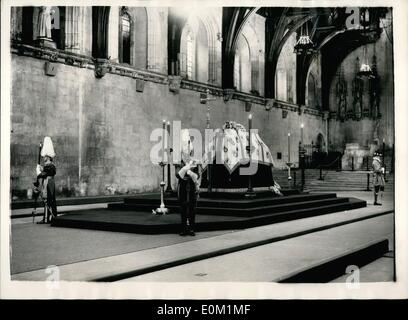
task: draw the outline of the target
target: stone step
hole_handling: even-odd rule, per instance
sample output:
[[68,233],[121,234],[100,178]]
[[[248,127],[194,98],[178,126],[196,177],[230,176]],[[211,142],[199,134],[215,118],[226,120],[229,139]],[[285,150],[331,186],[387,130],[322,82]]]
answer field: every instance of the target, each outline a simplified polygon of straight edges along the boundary
[[[337,198],[320,199],[316,200],[299,202],[276,204],[263,205],[254,207],[226,207],[208,206],[208,207],[201,205],[197,207],[196,212],[197,214],[210,215],[244,217],[251,217],[287,211],[291,211],[309,208],[316,208],[323,206],[339,204],[343,204],[348,202],[348,198]],[[158,207],[159,203],[154,206],[147,204],[115,204],[109,205],[109,209],[137,211],[145,211],[150,212]],[[178,213],[180,209],[179,205],[174,203],[169,205],[167,202],[166,206],[170,211],[170,213]]]
[[[88,204],[105,203],[118,202],[122,202],[127,195],[103,195],[101,196],[84,196],[76,197],[56,198],[57,206],[81,205]],[[11,210],[20,209],[33,208],[35,203],[34,199],[27,199],[25,200],[17,200],[11,202]]]
[[[78,211],[59,216],[51,221],[51,226],[99,230],[136,233],[149,234],[175,233],[179,232],[180,226],[180,214],[156,215],[147,212],[137,211],[139,212],[116,209],[101,209],[99,210]],[[366,201],[353,198],[347,198],[347,201],[339,201],[339,203],[333,203],[325,204],[317,203],[306,207],[298,207],[295,205],[291,205],[279,212],[274,212],[272,208],[268,208],[267,212],[263,211],[258,215],[250,216],[236,216],[216,214],[218,215],[198,214],[196,218],[195,230],[200,231],[205,231],[237,229],[241,229],[270,224],[337,212],[347,210],[351,210],[364,207],[367,205]],[[246,213],[250,214],[253,208],[247,209]]]
[[[229,198],[219,197],[218,192],[216,192],[210,199],[200,194],[200,196],[197,202],[197,207],[211,207],[234,208],[253,208],[266,205],[274,205],[319,200],[331,198],[335,198],[337,194],[333,193],[312,194],[304,193],[295,195],[283,196],[276,196],[269,192],[267,196],[260,197],[256,196],[255,198],[249,199],[245,198],[243,193],[240,197],[234,198]],[[160,204],[160,197],[156,196],[152,196],[148,197],[133,197],[125,198],[123,204],[127,205],[138,204],[144,204],[153,206],[153,208]],[[179,205],[179,200],[175,197],[165,197],[165,203],[172,205]],[[230,197],[235,196],[232,193]]]
[[[267,250],[275,257],[266,267],[260,262],[261,255],[256,259],[257,263],[247,257],[242,260],[243,264],[238,264],[237,268],[243,267],[244,273],[229,273],[230,277],[238,276],[237,281],[244,281],[247,275],[255,275],[266,276],[269,281],[296,269],[307,259],[316,253],[327,254],[327,250],[316,250],[315,245],[324,244],[325,248],[335,249],[348,244],[351,248],[356,246],[355,241],[367,241],[375,240],[382,235],[377,229],[386,225],[383,221],[374,220],[383,217],[393,223],[392,215],[387,211],[362,210],[358,211],[341,212],[317,217],[312,217],[305,220],[295,220],[279,224],[269,225],[256,228],[233,232],[213,237],[195,240],[172,245],[79,262],[59,265],[61,280],[70,281],[117,281],[123,279],[125,281],[137,281],[144,278],[135,276],[148,275],[155,271],[167,269],[189,263],[203,261],[208,267],[212,267],[209,258],[221,257],[231,253],[246,253],[248,249],[276,243],[278,251]],[[12,275],[12,280],[39,281],[44,281],[50,276],[41,269]],[[349,241],[343,241],[347,231],[342,226],[354,226],[359,231],[356,237],[346,236],[349,240],[353,239],[354,244]],[[297,243],[302,245],[296,253],[288,254],[288,240],[298,239]],[[250,269],[258,265],[263,272],[252,272]],[[194,277],[196,281],[206,281],[205,277]],[[164,281],[176,281],[172,275]],[[363,222],[373,220],[372,225],[367,225]],[[218,267],[218,271],[213,274],[220,274],[220,270],[226,270]],[[313,238],[305,240],[303,237],[309,235]],[[319,236],[321,240],[316,241],[315,236]],[[335,234],[340,238],[336,242]],[[312,250],[305,250],[310,245]],[[251,262],[248,268],[246,262]],[[363,232],[366,228],[370,232]],[[277,265],[276,261],[283,261]],[[228,281],[227,277],[221,280]],[[325,235],[320,232],[327,231]],[[136,280],[129,278],[134,276]],[[195,271],[193,275],[199,273]],[[276,256],[280,252],[280,256]]]

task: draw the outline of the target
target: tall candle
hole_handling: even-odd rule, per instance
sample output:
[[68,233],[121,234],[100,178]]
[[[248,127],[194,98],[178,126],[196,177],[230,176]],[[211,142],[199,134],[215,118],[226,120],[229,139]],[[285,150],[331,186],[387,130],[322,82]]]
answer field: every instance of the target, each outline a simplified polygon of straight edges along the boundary
[[290,162],[290,133],[288,133],[288,162]]
[[167,129],[168,137],[167,144],[168,152],[170,152],[171,144],[171,134],[170,121],[167,121]]
[[166,120],[163,120],[162,126],[163,130],[162,143],[162,161],[164,165],[165,159],[165,139],[166,133],[165,135],[166,127]]
[[171,147],[171,134],[170,121],[167,121],[167,135],[168,133],[167,140],[167,156],[168,156],[167,161],[168,165],[170,163],[171,153],[170,151]]

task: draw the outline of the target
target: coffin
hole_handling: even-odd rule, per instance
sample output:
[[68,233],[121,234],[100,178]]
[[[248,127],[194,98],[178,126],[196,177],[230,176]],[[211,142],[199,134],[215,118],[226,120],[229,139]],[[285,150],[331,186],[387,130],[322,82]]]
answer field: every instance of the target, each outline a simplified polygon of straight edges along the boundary
[[[230,189],[241,188],[246,188],[248,185],[248,175],[244,173],[246,168],[248,171],[249,163],[256,168],[251,175],[252,183],[252,187],[268,187],[274,185],[272,170],[274,163],[271,153],[267,145],[263,141],[257,133],[251,133],[251,147],[252,151],[251,158],[251,162],[249,162],[249,135],[245,127],[240,124],[233,122],[226,122],[222,128],[217,130],[212,140],[205,146],[205,150],[203,158],[203,168],[201,182],[201,187],[206,189],[211,174],[211,184],[212,188]],[[208,170],[208,164],[210,164],[210,170]]]

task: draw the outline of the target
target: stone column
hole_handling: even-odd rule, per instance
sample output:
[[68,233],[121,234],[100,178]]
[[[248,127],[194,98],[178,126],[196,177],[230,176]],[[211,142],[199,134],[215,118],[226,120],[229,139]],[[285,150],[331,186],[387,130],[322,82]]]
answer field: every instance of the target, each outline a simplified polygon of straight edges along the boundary
[[325,152],[328,153],[329,137],[329,120],[330,122],[329,115],[329,111],[323,111],[323,120],[325,123],[325,129],[326,133],[325,140]]
[[11,7],[11,24],[10,31],[11,39],[18,40],[22,40],[22,18],[23,12],[22,7]]
[[79,21],[82,20],[80,16],[81,12],[80,7],[74,6],[67,6],[66,8],[65,25],[66,23],[65,34],[66,32],[65,39],[65,49],[68,51],[79,53],[80,49],[79,42]]
[[37,23],[35,26],[35,45],[42,47],[46,47],[56,49],[57,47],[56,43],[52,38],[52,34],[51,30],[56,26],[52,23],[52,19],[59,19],[59,14],[58,7],[41,6],[37,12],[38,16],[37,17]]
[[95,66],[95,70],[94,70],[96,78],[101,78],[105,75],[108,70],[109,65],[108,54],[108,29],[109,21],[110,7],[104,6],[93,6],[92,9],[92,54]]

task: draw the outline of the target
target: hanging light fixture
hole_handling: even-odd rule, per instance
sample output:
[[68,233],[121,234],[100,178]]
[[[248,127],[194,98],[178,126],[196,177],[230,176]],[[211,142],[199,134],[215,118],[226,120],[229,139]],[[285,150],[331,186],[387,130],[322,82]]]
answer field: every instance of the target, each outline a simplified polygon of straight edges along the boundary
[[374,78],[374,73],[368,61],[367,54],[367,47],[368,46],[364,45],[363,52],[363,60],[361,64],[359,72],[356,74],[361,78],[363,77]]
[[310,37],[308,32],[307,21],[306,24],[306,33],[304,33],[303,24],[301,27],[301,33],[299,38],[297,42],[294,47],[294,52],[298,55],[306,54],[309,55],[314,53],[314,46],[313,42]]
[[[356,74],[361,78],[363,77],[374,78],[374,72],[373,72],[368,60],[367,55],[367,44],[365,44],[363,48],[363,57],[361,65],[358,73]],[[369,25],[370,20],[369,11],[366,7],[361,10],[360,18],[360,22],[363,27],[363,34],[365,34]]]

